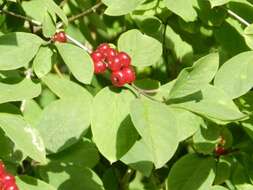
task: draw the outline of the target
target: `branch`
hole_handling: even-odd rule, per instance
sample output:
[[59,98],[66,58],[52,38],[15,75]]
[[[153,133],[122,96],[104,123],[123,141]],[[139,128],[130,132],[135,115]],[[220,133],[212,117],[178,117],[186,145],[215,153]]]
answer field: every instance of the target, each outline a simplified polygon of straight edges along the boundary
[[76,45],[84,50],[89,53],[92,53],[92,50],[85,46],[81,43],[75,39],[70,36],[66,34],[67,39]]
[[[96,4],[90,8],[76,15],[74,15],[68,18],[68,21],[71,22],[72,22],[92,12],[95,12],[96,9],[100,7],[100,6],[104,3],[100,2]],[[57,24],[57,28],[61,28],[63,25],[63,23],[61,22]]]
[[251,26],[249,25],[251,24],[244,19],[238,15],[234,12],[230,10],[227,10],[228,14],[236,19],[243,24],[247,26]]
[[22,19],[27,21],[35,25],[39,26],[43,25],[41,23],[28,17],[21,15],[17,14],[13,12],[2,9],[1,11],[0,9],[0,13],[3,13],[7,15],[14,16],[14,17]]
[[72,16],[69,18],[68,19],[69,22],[73,22],[73,21],[78,19],[92,12],[96,12],[94,11],[102,5],[102,2],[100,2],[96,4],[90,8],[76,15]]

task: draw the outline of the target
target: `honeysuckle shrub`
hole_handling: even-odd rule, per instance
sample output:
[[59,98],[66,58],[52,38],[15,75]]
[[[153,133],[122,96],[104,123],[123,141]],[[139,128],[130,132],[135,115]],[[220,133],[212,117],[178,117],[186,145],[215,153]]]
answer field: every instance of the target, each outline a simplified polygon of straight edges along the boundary
[[17,178],[8,186],[8,180],[0,176],[0,190],[13,190],[16,183],[19,190],[177,190],[253,190],[253,94],[251,90],[253,83],[253,0],[54,0],[0,0],[0,159],[2,168]]

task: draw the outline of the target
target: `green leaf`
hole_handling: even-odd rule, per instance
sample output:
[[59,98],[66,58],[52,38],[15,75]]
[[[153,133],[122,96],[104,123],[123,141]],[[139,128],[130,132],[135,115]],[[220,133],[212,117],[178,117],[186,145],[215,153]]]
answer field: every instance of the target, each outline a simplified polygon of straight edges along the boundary
[[52,17],[49,12],[46,12],[44,16],[43,22],[42,25],[42,31],[44,36],[48,38],[52,37],[55,34],[56,30],[56,26],[54,21]]
[[214,151],[216,146],[218,143],[220,139],[220,130],[219,126],[214,125],[205,125],[205,124],[194,134],[193,139],[193,141],[195,149],[200,153],[207,155],[212,155]]
[[166,27],[166,35],[165,44],[173,53],[176,59],[184,63],[185,61],[186,63],[189,59],[191,61],[192,56],[193,52],[193,50],[192,46],[182,39],[180,35],[176,32],[168,25]]
[[50,159],[54,162],[69,164],[79,167],[88,167],[92,168],[93,167],[98,163],[99,159],[99,154],[95,144],[90,141],[91,140],[85,139],[83,139],[77,143],[73,145],[69,148],[57,154],[50,156]]
[[70,44],[58,44],[56,45],[59,52],[64,61],[72,73],[77,80],[85,84],[89,84],[90,83],[93,76],[93,70],[94,72],[93,64],[92,60],[88,53],[87,53],[82,49],[74,45]]
[[46,14],[47,10],[47,8],[45,2],[41,0],[34,0],[32,1],[23,1],[22,3],[22,7],[24,10],[27,16],[28,16],[42,23],[44,19],[44,15]]
[[88,98],[85,102],[83,99],[74,99],[70,98],[68,99],[64,99],[55,101],[48,105],[43,111],[41,115],[40,120],[37,127],[41,134],[44,140],[46,148],[51,152],[55,153],[60,151],[68,147],[77,142],[82,134],[87,131],[90,124],[91,101]]
[[0,129],[0,144],[1,148],[0,155],[1,159],[4,160],[9,161],[13,163],[20,163],[27,157],[19,150],[18,150],[14,143],[7,137],[2,129]]
[[219,63],[219,58],[217,53],[212,53],[200,59],[196,62],[194,64],[192,67],[183,69],[179,75],[175,83],[170,92],[170,98],[177,98],[184,97],[184,96],[192,94],[200,90],[204,87],[212,80],[216,73],[218,69]]
[[51,71],[52,65],[52,59],[53,53],[50,48],[46,47],[40,47],[40,48],[37,54],[34,59],[33,63],[33,67],[34,71],[39,78],[41,78]]
[[214,184],[221,184],[225,183],[226,180],[230,180],[229,179],[231,175],[231,171],[232,169],[231,164],[232,166],[231,160],[225,157],[220,157],[219,162],[217,164],[215,173],[216,173]]
[[39,119],[42,111],[41,107],[39,106],[37,102],[31,99],[32,100],[26,100],[25,103],[25,107],[23,111],[23,115],[25,120],[33,126],[37,126],[38,122]]
[[211,190],[228,190],[228,189],[222,186],[214,186],[209,189]]
[[197,14],[194,8],[193,9],[193,4],[191,0],[176,0],[178,1],[172,0],[165,0],[165,3],[168,9],[178,15],[187,22],[195,21],[197,18]]
[[103,3],[107,6],[108,6],[105,12],[105,14],[112,16],[118,16],[127,14],[131,12],[136,9],[138,5],[142,4],[145,0],[130,0],[126,1],[118,0],[102,0]]
[[21,176],[17,178],[16,179],[17,183],[16,181],[18,187],[19,187],[20,190],[29,190],[27,189],[32,190],[55,190],[57,189],[52,186],[38,179],[28,176]]
[[130,167],[140,171],[143,175],[148,177],[151,173],[153,168],[153,157],[151,152],[143,140],[142,138],[141,140],[137,141],[133,146],[121,159],[122,162],[130,166]]
[[69,190],[74,188],[76,190],[85,190],[83,189],[92,190],[104,190],[102,181],[99,178],[96,173],[91,170],[91,169],[83,167],[79,167],[68,165],[64,166],[60,164],[53,162],[52,161],[49,165],[40,168],[40,173],[43,179],[52,185],[57,189],[65,190]]
[[149,66],[155,64],[160,58],[162,54],[162,44],[158,41],[157,40],[146,35],[141,33],[139,30],[134,29],[126,32],[121,35],[118,41],[118,47],[120,51],[123,51],[127,53],[131,56],[132,60],[132,65],[139,67]]
[[40,95],[41,91],[41,86],[39,83],[37,84],[28,79],[24,78],[21,82],[14,84],[0,83],[0,92],[1,90],[0,99],[0,103],[10,102],[17,101],[21,101],[27,99],[31,99]]
[[86,102],[87,100],[91,102],[92,101],[92,97],[90,93],[84,88],[76,83],[64,78],[51,74],[49,74],[42,78],[42,80],[48,87],[53,92],[59,97],[64,99],[69,98],[77,98],[84,99]]
[[33,128],[27,123],[25,121],[21,116],[17,115],[2,113],[0,113],[0,126],[4,131],[9,138],[14,142],[17,148],[36,161],[40,162],[43,164],[47,163],[46,162],[46,156],[44,144],[42,139],[40,135],[37,130]]
[[223,5],[231,1],[232,0],[209,0],[212,8],[214,8],[214,7]]
[[248,26],[244,29],[244,37],[247,44],[250,48],[251,49],[253,49],[253,37],[252,39],[253,31],[253,25],[252,24]]
[[253,78],[251,77],[253,74],[253,66],[252,62],[253,58],[253,51],[247,51],[249,52],[244,52],[237,55],[232,58],[223,64],[222,66],[217,73],[217,74],[214,81],[214,85],[222,89],[233,99],[239,97],[249,91],[253,86]]
[[60,18],[66,26],[67,24],[68,26],[68,20],[65,14],[64,15],[64,11],[52,0],[43,0],[46,2],[48,11],[51,12],[57,13],[55,14],[60,17]]
[[205,190],[210,189],[214,180],[215,175],[214,171],[215,167],[215,159],[210,157],[199,157],[198,155],[192,154],[188,154],[177,161],[175,165],[173,165],[168,177],[168,189],[179,190]]
[[12,70],[20,68],[25,66],[30,62],[37,52],[40,46],[43,42],[43,40],[37,36],[33,34],[21,32],[17,32],[15,33],[11,33],[4,35],[0,36],[0,70]]
[[123,155],[127,153],[128,151],[133,145],[137,139],[138,135],[134,128],[129,115],[130,109],[130,103],[135,97],[131,92],[127,90],[123,90],[119,92],[113,89],[106,87],[99,92],[95,97],[93,102],[92,117],[91,130],[92,128],[93,139],[97,146],[101,154],[107,158],[111,163],[116,161],[120,159]]
[[177,107],[186,109],[195,113],[199,114],[212,120],[219,123],[219,121],[224,122],[228,122],[240,120],[247,118],[247,115],[244,114],[240,112],[240,111],[236,106],[228,95],[222,90],[216,87],[209,85],[204,88],[203,88],[201,92],[194,94],[194,96],[188,98],[192,98],[188,100],[186,98],[181,100],[177,104],[173,104],[173,107]]
[[239,184],[241,185],[236,185],[237,190],[252,190],[253,189],[253,185],[251,184]]
[[131,106],[131,118],[137,130],[143,139],[143,140],[150,150],[152,154],[154,162],[156,168],[161,168],[174,154],[177,148],[179,142],[178,135],[177,126],[177,122],[175,117],[173,111],[169,109],[169,107],[161,103],[145,100],[135,99],[137,100],[132,101]]
[[175,118],[176,116],[177,121],[177,125],[178,135],[179,141],[182,141],[188,138],[194,134],[200,127],[203,123],[203,120],[198,116],[186,110],[174,108],[171,108],[171,109],[174,113]]

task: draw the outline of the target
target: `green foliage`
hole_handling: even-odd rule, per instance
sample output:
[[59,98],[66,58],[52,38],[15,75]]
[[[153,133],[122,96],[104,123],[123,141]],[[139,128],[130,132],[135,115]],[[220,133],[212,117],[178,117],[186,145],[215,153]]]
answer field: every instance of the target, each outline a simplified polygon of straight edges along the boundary
[[[16,176],[16,182],[20,190],[85,190],[253,190],[253,116],[253,51],[253,24],[253,0],[103,0],[99,1],[89,0],[82,1],[78,0],[0,0],[0,161],[5,163],[8,172]],[[113,87],[110,78],[112,72],[108,68],[104,74],[94,74],[94,62],[90,54],[102,43],[108,43],[118,51],[126,52],[131,58],[131,64],[135,72],[136,80],[121,87]],[[61,31],[68,42],[57,40],[53,36]],[[106,63],[112,63],[107,60],[102,60]]]

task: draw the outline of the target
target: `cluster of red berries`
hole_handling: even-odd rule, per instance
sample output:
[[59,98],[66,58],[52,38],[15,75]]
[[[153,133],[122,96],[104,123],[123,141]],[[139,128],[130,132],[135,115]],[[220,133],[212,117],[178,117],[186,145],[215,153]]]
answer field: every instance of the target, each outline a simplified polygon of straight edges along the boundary
[[0,160],[0,190],[19,190],[19,189],[16,184],[15,177],[7,172],[6,173],[5,166]]
[[129,55],[127,53],[123,52],[119,52],[113,48],[111,48],[109,44],[105,43],[99,45],[97,49],[93,52],[92,51],[91,55],[94,65],[94,73],[97,74],[101,74],[105,72],[107,68],[111,71],[111,80],[113,85],[119,87],[123,86],[124,84],[131,83],[135,80],[136,76],[135,77],[135,72],[132,66],[131,65],[131,59]]
[[55,32],[54,36],[52,36],[51,40],[54,42],[59,42],[63,43],[67,42],[67,37],[65,33],[66,32],[61,31],[56,33]]

